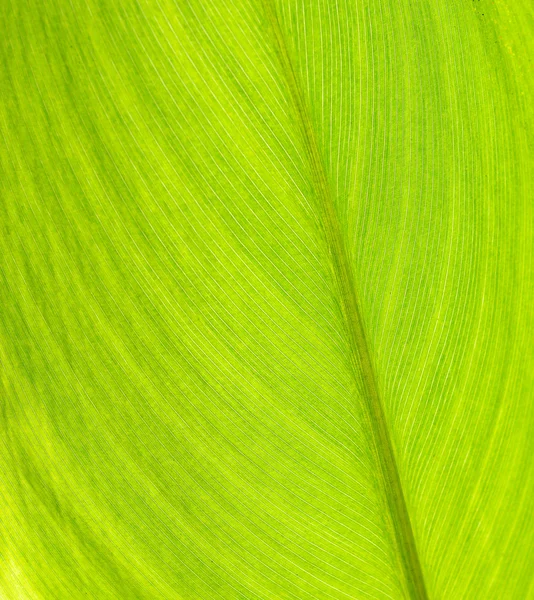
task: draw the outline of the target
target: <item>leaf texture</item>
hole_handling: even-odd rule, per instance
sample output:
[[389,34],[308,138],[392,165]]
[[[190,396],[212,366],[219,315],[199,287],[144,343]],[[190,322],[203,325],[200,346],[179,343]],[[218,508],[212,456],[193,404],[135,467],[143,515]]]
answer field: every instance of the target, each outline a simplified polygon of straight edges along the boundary
[[534,327],[532,160],[534,14],[530,3],[492,1],[214,0],[59,1],[5,0],[2,6],[0,148],[2,231],[1,295],[2,422],[0,505],[0,597],[8,599],[471,599],[534,599],[533,467]]

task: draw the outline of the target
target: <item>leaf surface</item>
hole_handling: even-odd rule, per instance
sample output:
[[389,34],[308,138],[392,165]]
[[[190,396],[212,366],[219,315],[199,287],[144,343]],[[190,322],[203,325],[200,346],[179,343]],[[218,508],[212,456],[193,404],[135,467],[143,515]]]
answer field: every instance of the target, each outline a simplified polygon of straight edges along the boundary
[[2,395],[0,596],[11,599],[475,599],[534,599],[533,523],[534,327],[532,161],[533,7],[516,1],[418,1],[286,0],[83,2],[6,0],[1,8],[0,104],[2,213],[1,320]]

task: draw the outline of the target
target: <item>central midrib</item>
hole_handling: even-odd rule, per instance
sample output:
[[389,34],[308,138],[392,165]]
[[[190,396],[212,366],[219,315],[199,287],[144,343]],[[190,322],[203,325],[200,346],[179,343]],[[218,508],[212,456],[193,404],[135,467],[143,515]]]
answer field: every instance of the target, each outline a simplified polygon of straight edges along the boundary
[[333,265],[333,269],[341,301],[341,307],[351,349],[351,363],[356,379],[361,373],[374,453],[382,475],[383,489],[389,509],[388,517],[398,551],[400,567],[403,571],[406,590],[413,600],[428,600],[426,589],[415,541],[383,408],[378,389],[375,371],[372,363],[356,293],[356,289],[332,196],[304,97],[292,64],[272,0],[263,0],[267,17],[271,24],[278,54],[295,109],[310,163],[316,193],[321,204],[324,230]]

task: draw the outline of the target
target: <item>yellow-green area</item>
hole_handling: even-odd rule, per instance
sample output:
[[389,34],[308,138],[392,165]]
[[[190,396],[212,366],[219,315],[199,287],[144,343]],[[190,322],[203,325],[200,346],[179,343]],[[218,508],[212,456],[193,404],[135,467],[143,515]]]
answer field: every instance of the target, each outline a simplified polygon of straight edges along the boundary
[[4,0],[0,5],[0,599],[7,600],[534,600],[534,69],[534,4],[517,0],[54,0]]

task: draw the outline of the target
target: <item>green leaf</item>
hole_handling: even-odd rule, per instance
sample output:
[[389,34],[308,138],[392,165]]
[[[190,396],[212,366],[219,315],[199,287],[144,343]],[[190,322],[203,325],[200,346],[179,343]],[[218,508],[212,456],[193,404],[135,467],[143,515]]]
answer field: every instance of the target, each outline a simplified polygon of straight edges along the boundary
[[2,442],[0,446],[0,597],[8,599],[474,599],[534,599],[534,476],[533,472],[534,320],[532,163],[534,18],[531,5],[513,0],[388,0],[377,2],[346,0],[146,0],[129,2],[5,0],[1,5],[0,77],[1,278]]

